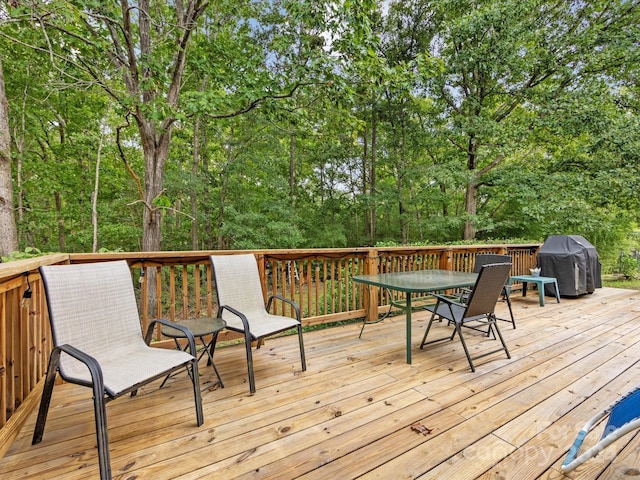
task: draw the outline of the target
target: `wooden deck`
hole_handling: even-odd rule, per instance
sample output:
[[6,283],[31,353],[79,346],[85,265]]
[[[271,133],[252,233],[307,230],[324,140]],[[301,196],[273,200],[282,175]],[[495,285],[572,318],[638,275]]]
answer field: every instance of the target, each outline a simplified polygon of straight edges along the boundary
[[[548,296],[546,307],[538,307],[537,295],[513,296],[517,330],[501,322],[502,331],[513,356],[511,360],[499,353],[477,361],[477,373],[471,373],[458,340],[420,350],[418,345],[426,323],[426,311],[414,316],[413,365],[405,364],[404,316],[393,317],[366,328],[362,339],[358,339],[360,324],[305,333],[308,370],[301,374],[295,337],[273,339],[255,353],[257,393],[249,397],[243,346],[225,347],[216,352],[216,361],[226,388],[203,391],[205,425],[196,428],[190,384],[185,374],[174,378],[159,391],[153,384],[134,398],[122,398],[107,405],[113,478],[129,479],[270,478],[338,479],[363,478],[396,479],[405,478],[492,479],[565,478],[558,468],[578,430],[591,415],[640,382],[640,292],[603,288],[590,295],[557,303]],[[2,480],[38,478],[86,479],[98,477],[92,403],[89,389],[66,385],[56,386],[42,444],[30,446],[35,419],[34,413],[0,464]],[[632,433],[569,476],[578,479],[632,477],[640,474],[640,436]],[[466,336],[474,352],[494,346],[493,341],[472,332]],[[202,362],[201,369],[203,387],[213,380],[213,371]],[[431,431],[426,436],[410,429],[416,422]],[[499,313],[506,316],[506,305],[499,304]]]

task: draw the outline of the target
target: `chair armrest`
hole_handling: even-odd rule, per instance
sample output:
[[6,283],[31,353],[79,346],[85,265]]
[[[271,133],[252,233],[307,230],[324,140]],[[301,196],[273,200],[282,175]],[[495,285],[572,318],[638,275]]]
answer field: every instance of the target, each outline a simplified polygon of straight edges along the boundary
[[222,319],[223,311],[226,310],[240,318],[241,322],[242,322],[245,335],[245,340],[250,343],[253,336],[251,333],[248,319],[244,314],[230,306],[226,305],[219,305],[218,316]]
[[438,299],[438,302],[443,302],[449,305],[457,305],[463,308],[467,306],[463,304],[454,300],[449,297],[440,294],[436,294],[432,293],[431,295]]
[[460,290],[458,298],[460,302],[466,302],[468,299],[470,295],[473,290],[467,287],[463,287],[458,290]]
[[187,339],[189,346],[189,351],[195,358],[196,352],[195,339],[191,331],[187,328],[175,322],[170,321],[165,319],[156,319],[151,321],[148,327],[145,337],[145,343],[149,346],[151,341],[156,323],[163,325],[168,326],[177,330],[181,331]]
[[282,301],[292,306],[294,309],[296,316],[296,318],[300,323],[301,319],[300,309],[297,303],[292,300],[276,294],[277,295],[271,295],[268,299],[266,307],[266,310],[269,311],[272,301],[275,299]]
[[[104,386],[102,370],[97,360],[90,355],[68,344],[64,344],[54,348],[51,353],[51,359],[53,359],[56,367],[58,366],[58,360],[61,352],[64,352],[87,366],[91,376],[94,389],[94,391],[104,393]],[[73,383],[78,383],[75,379]],[[61,371],[60,375],[64,378]],[[91,384],[87,384],[87,386],[91,386]]]

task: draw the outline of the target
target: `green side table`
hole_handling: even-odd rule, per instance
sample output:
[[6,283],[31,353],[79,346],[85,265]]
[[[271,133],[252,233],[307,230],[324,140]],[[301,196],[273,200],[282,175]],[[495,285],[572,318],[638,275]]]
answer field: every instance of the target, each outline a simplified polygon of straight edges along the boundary
[[528,283],[536,283],[539,295],[539,302],[540,306],[544,306],[545,304],[544,284],[553,284],[555,289],[555,294],[557,302],[560,303],[560,299],[557,281],[556,278],[551,277],[547,277],[527,275],[519,275],[510,277],[510,286],[515,282],[521,282],[523,285],[523,297],[526,297]]

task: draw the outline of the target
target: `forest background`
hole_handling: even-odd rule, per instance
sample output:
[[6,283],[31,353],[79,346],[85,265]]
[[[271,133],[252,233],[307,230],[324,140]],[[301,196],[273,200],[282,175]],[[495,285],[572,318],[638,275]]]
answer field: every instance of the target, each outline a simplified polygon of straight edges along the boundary
[[0,6],[0,252],[5,259],[33,250],[59,252],[339,247],[374,245],[542,241],[549,234],[581,234],[595,244],[605,264],[613,264],[620,253],[640,248],[638,229],[640,162],[640,7],[637,1],[458,0],[342,1],[307,0],[45,1],[11,0]]

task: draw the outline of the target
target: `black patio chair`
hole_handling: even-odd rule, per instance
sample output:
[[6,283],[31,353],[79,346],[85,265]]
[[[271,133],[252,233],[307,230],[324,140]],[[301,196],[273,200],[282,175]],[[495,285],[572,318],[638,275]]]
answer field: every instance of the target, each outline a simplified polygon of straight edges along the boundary
[[[512,263],[512,259],[510,255],[484,253],[475,255],[475,260],[473,272],[475,273],[479,273],[484,265],[498,263]],[[501,300],[506,302],[509,310],[510,320],[508,319],[496,317],[495,319],[509,322],[510,321],[514,329],[516,328],[515,318],[514,318],[510,296],[510,287],[507,281],[503,287],[501,294]],[[468,289],[464,289],[461,298],[463,303],[467,301],[469,296],[470,290]]]
[[[436,294],[437,303],[424,308],[432,313],[420,346],[421,350],[425,345],[446,340],[452,340],[457,332],[472,371],[475,372],[473,360],[501,351],[506,352],[507,358],[511,358],[510,354],[498,327],[494,310],[501,292],[509,275],[511,264],[505,263],[484,265],[481,270],[466,303],[461,303],[448,297]],[[485,322],[487,326],[487,333],[491,333],[500,340],[502,347],[498,349],[483,353],[472,358],[470,354],[463,336],[462,328],[467,322]],[[455,326],[451,336],[426,341],[433,322],[445,319]]]

